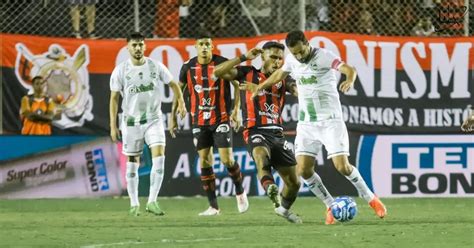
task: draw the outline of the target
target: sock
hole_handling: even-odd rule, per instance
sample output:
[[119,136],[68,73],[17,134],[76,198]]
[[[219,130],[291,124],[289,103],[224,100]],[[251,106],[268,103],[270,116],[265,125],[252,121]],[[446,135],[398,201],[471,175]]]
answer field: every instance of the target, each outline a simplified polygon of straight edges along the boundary
[[155,202],[160,191],[164,176],[164,168],[165,156],[161,156],[153,158],[152,159],[152,168],[150,174],[150,189],[149,194],[148,203]]
[[238,195],[242,194],[244,190],[242,184],[242,176],[239,164],[236,162],[234,162],[234,165],[230,167],[227,167],[228,173],[228,174],[232,179],[233,182],[235,186],[236,195]]
[[281,207],[282,207],[287,210],[289,210],[295,201],[296,200],[296,196],[292,197],[284,197],[282,194],[281,197]]
[[305,183],[309,188],[313,194],[323,201],[328,209],[331,205],[334,199],[333,198],[324,185],[321,179],[318,174],[314,173],[313,174],[310,178],[306,179],[302,178]]
[[138,174],[139,163],[133,162],[127,162],[126,165],[126,173],[127,191],[130,198],[130,203],[132,207],[139,206],[138,191],[138,185],[139,181]]
[[269,185],[274,184],[275,184],[275,182],[273,177],[270,173],[270,175],[264,175],[260,180],[260,182],[265,191],[267,191]]
[[216,188],[215,183],[215,175],[212,167],[207,167],[209,168],[201,168],[201,180],[203,188],[207,195],[210,206],[216,209],[218,209],[217,197],[215,192]]
[[368,202],[369,202],[374,198],[374,194],[373,193],[368,187],[364,180],[361,176],[357,168],[353,167],[353,169],[352,173],[348,176],[345,177],[354,185],[358,192],[360,196]]

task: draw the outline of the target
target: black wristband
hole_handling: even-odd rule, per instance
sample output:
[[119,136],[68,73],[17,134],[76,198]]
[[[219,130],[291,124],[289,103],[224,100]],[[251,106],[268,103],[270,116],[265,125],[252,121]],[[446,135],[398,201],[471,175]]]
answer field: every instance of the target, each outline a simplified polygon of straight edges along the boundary
[[246,61],[247,59],[246,55],[245,54],[241,54],[243,55],[239,56],[239,60],[242,62]]

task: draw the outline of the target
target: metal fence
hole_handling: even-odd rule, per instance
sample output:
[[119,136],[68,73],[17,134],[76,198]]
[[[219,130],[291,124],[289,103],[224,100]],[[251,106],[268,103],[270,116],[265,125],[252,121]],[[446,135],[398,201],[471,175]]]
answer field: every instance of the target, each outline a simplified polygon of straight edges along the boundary
[[473,1],[463,0],[285,0],[113,0],[2,0],[0,4],[1,16],[0,25],[2,33],[28,34],[65,37],[119,38],[124,37],[131,31],[138,30],[150,37],[163,38],[191,38],[205,31],[216,37],[234,37],[287,32],[294,29],[317,30],[336,32],[371,34],[386,36],[406,36],[410,35],[425,36],[472,36],[474,29],[474,15],[470,13],[474,6]]

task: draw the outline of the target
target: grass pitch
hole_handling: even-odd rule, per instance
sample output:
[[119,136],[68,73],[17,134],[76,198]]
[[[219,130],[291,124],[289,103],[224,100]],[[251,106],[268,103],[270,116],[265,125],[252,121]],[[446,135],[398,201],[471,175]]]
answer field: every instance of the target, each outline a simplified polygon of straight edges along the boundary
[[298,197],[293,210],[300,215],[305,223],[301,225],[295,225],[274,214],[269,199],[261,197],[250,197],[250,210],[243,214],[238,214],[234,198],[219,198],[221,216],[201,217],[196,215],[207,207],[205,198],[161,199],[160,204],[167,215],[159,217],[144,213],[145,199],[141,199],[142,205],[142,216],[135,218],[127,217],[129,199],[69,199],[47,200],[0,200],[0,247],[187,247],[361,247],[474,247],[474,198],[460,199],[385,199],[389,214],[385,220],[378,219],[362,199],[357,199],[359,211],[355,219],[349,223],[327,226],[323,224],[325,210],[323,204],[314,197]]

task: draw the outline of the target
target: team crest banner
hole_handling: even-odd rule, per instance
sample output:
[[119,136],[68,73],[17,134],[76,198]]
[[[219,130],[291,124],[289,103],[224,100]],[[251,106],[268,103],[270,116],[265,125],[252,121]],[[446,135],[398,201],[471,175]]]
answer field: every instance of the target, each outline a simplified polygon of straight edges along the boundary
[[[469,113],[470,105],[474,105],[474,37],[447,38],[443,37],[382,37],[321,32],[306,32],[311,46],[328,48],[357,70],[358,78],[353,89],[346,94],[340,94],[344,119],[350,131],[366,133],[457,133],[463,120]],[[107,135],[109,124],[108,111],[110,74],[115,66],[129,57],[125,40],[93,40],[2,34],[1,59],[3,86],[3,127],[5,133],[19,133],[21,128],[19,112],[21,98],[31,90],[31,79],[38,74],[47,78],[47,92],[63,110],[62,119],[54,122],[54,134],[92,134]],[[146,55],[163,62],[177,79],[180,68],[185,61],[196,55],[193,40],[148,40]],[[248,38],[214,39],[214,52],[228,58],[239,56],[255,46],[261,47],[266,41],[275,40],[284,43],[285,33]],[[287,129],[295,129],[298,115],[297,99],[288,96],[282,115]],[[163,111],[166,117],[171,107],[172,93],[164,84]],[[188,117],[179,123],[187,134],[192,132]],[[258,68],[262,65],[260,58],[250,62]]]

